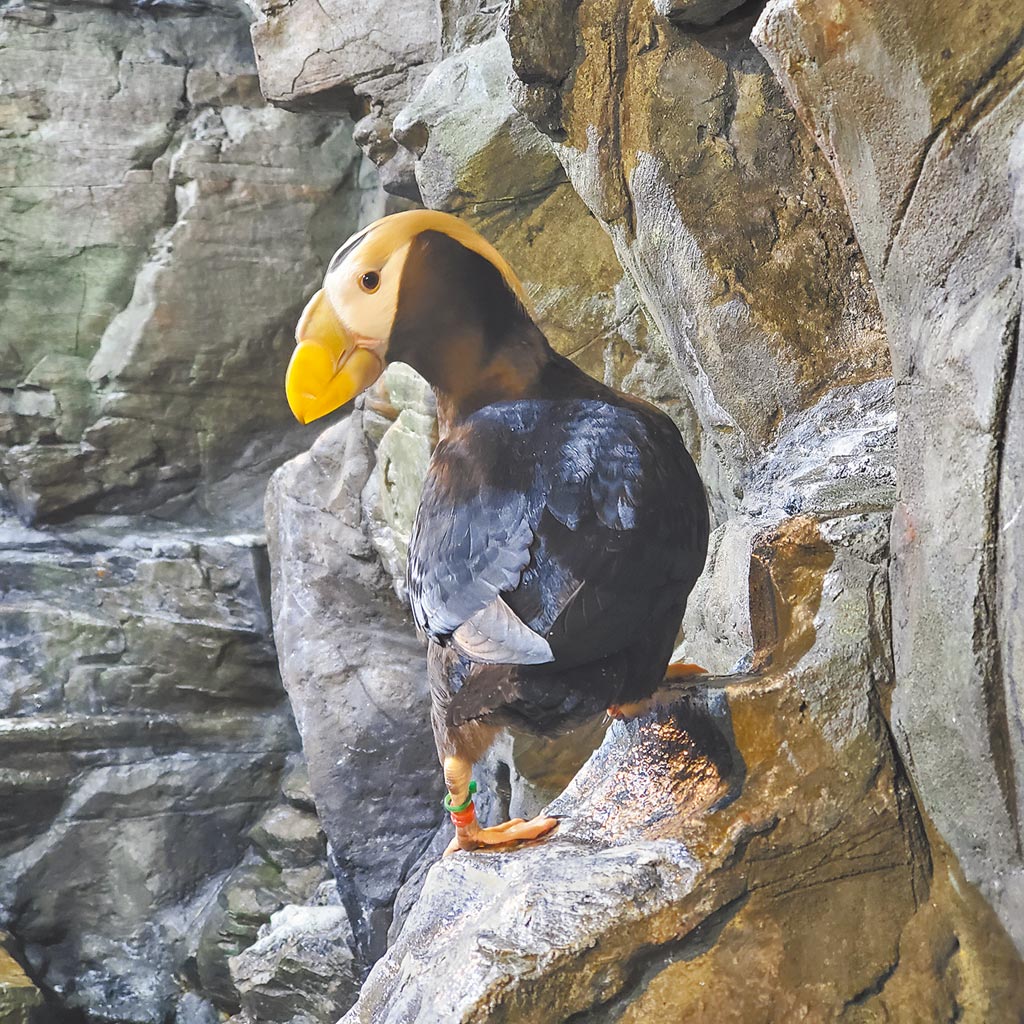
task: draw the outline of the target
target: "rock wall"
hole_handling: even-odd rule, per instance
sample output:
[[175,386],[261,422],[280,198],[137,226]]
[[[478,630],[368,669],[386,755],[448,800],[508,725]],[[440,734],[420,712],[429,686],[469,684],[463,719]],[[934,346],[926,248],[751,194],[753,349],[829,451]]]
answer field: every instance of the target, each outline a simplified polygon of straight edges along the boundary
[[[754,670],[758,683],[727,682],[705,698],[677,696],[642,721],[614,729],[555,809],[565,817],[555,838],[526,852],[462,857],[424,872],[438,846],[398,876],[424,888],[415,907],[398,892],[389,951],[376,965],[346,1021],[453,1020],[1016,1020],[1024,1008],[1017,901],[1019,732],[1016,689],[1019,472],[1013,459],[1019,289],[1008,172],[1020,33],[1013,13],[979,2],[904,13],[897,5],[756,4],[599,0],[560,5],[517,1],[385,6],[376,11],[381,36],[366,37],[356,4],[261,6],[253,29],[261,76],[274,103],[362,114],[355,133],[392,192],[465,215],[510,257],[552,342],[598,376],[665,405],[678,421],[702,469],[717,523],[706,572],[689,604],[681,655],[723,673]],[[349,564],[376,546],[384,572],[401,592],[402,520],[430,446],[429,423],[398,418],[381,441],[385,466],[400,449],[403,472],[380,476],[325,433],[318,463],[360,470],[363,530],[345,540]],[[303,596],[289,578],[304,561],[343,565],[337,533],[288,521],[275,557],[275,605]],[[493,778],[499,802],[523,764],[512,743],[511,762]],[[285,676],[302,714],[323,707],[323,686],[312,700]],[[282,475],[270,508],[292,499]],[[350,680],[334,706],[359,698]],[[968,569],[968,601],[952,582]],[[347,761],[339,743],[317,754]]]
[[1024,943],[1024,718],[1021,711],[1022,619],[1018,582],[1024,575],[1020,544],[1021,452],[1016,445],[1022,408],[1020,375],[1021,252],[1014,225],[1010,164],[1012,141],[1024,118],[1024,10],[983,3],[953,4],[937,19],[931,5],[884,8],[854,2],[824,19],[807,3],[774,2],[764,11],[755,36],[835,170],[885,316],[897,385],[899,423],[898,496],[893,518],[891,573],[896,678],[890,717],[927,811],[1022,947]]
[[5,69],[2,196],[4,288],[4,344],[0,361],[3,457],[0,474],[8,499],[24,519],[62,519],[79,512],[214,512],[255,523],[268,470],[303,445],[278,398],[296,316],[339,227],[356,224],[363,196],[358,179],[360,163],[348,125],[333,118],[295,117],[265,105],[259,93],[244,11],[235,4],[188,1],[145,13],[146,6],[5,6],[0,39]]
[[353,144],[349,120],[275,110],[260,96],[246,9],[231,2],[156,3],[0,5],[0,673],[0,925],[14,934],[14,953],[47,1001],[0,955],[0,1019],[51,1023],[65,1010],[99,1021],[202,1024],[241,1004],[227,961],[256,940],[258,930],[282,905],[305,902],[327,876],[324,841],[309,800],[292,792],[298,736],[281,685],[271,633],[268,565],[260,505],[269,473],[316,436],[295,428],[280,391],[296,318],[336,240],[382,209],[374,174]]
[[[95,1020],[204,1024],[229,1011],[241,1022],[462,1020],[1017,1021],[1024,1012],[1021,913],[1020,527],[1019,218],[1020,14],[1009,5],[632,0],[252,3],[252,22],[227,2],[53,6],[33,0],[0,11],[5,67],[1,259],[19,283],[2,292],[0,475],[10,516],[3,522],[0,904],[38,996],[13,965],[15,1015],[56,997]],[[661,404],[675,417],[701,467],[716,525],[706,571],[689,604],[680,654],[722,675],[701,693],[671,692],[646,717],[541,747],[510,735],[483,769],[483,815],[532,808],[558,795],[559,832],[531,849],[436,862],[447,837],[427,720],[423,659],[401,597],[407,535],[435,429],[429,390],[400,368],[328,430],[292,428],[279,392],[295,319],[336,244],[383,207],[352,141],[372,160],[393,204],[416,202],[462,214],[508,255],[551,342],[594,375]],[[271,611],[280,667],[309,769],[307,794],[270,642]],[[294,453],[267,489],[268,566],[257,505],[270,472]]]

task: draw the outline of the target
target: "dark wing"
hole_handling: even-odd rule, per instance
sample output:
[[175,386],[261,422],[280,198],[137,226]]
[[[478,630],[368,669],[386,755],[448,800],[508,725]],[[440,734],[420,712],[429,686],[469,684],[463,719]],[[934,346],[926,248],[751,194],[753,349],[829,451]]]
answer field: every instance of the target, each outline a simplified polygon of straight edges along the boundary
[[[550,486],[535,531],[534,554],[515,591],[503,597],[520,618],[548,640],[556,660],[552,667],[567,685],[595,685],[587,673],[572,673],[573,668],[589,665],[637,645],[661,644],[666,627],[674,633],[687,597],[702,570],[706,555],[709,524],[703,485],[674,425],[655,413],[639,418],[629,409],[576,423],[549,472]],[[482,716],[512,702],[509,696],[528,702],[559,701],[558,680],[515,671],[500,681],[490,672],[472,681],[455,696],[448,712],[452,725]]]
[[[475,429],[440,442],[432,458],[410,544],[408,575],[411,605],[417,626],[436,642],[452,641],[467,657],[487,663],[534,663],[552,660],[551,650],[541,637],[527,628],[502,599],[502,595],[516,590],[529,560],[542,499],[532,488],[533,474],[512,449],[523,446],[523,436],[507,433],[507,424],[485,419]],[[501,472],[511,458],[521,474]]]
[[629,644],[651,625],[651,617],[665,599],[688,593],[703,567],[706,552],[707,508],[701,483],[675,426],[661,413],[642,407],[593,407],[594,403],[586,403],[569,422],[566,437],[550,469],[545,510],[538,525],[536,555],[525,573],[519,589],[506,599],[516,612],[549,640],[560,667],[596,660]]
[[[702,486],[674,425],[659,412],[595,401],[575,401],[525,419],[521,411],[491,409],[452,443],[439,448],[429,475],[410,550],[410,592],[416,621],[431,637],[443,641],[471,619],[482,633],[494,629],[491,608],[507,609],[528,635],[546,639],[558,669],[592,662],[635,642],[663,606],[684,599],[702,569],[707,542],[707,513]],[[497,687],[469,683],[457,696],[463,717],[475,717],[508,701],[511,678]],[[473,660],[524,665],[552,659],[514,655],[530,645],[518,634],[506,658],[484,657]]]

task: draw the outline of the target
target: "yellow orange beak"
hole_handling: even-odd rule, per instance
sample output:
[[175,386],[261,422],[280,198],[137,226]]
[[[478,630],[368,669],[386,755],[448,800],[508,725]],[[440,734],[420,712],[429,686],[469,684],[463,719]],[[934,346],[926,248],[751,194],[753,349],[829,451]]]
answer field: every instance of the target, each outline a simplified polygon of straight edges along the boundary
[[303,311],[296,329],[296,345],[286,375],[285,387],[288,403],[295,417],[304,425],[332,412],[362,392],[377,380],[383,369],[382,360],[374,351],[358,346],[339,320],[329,299],[321,288],[311,299]]

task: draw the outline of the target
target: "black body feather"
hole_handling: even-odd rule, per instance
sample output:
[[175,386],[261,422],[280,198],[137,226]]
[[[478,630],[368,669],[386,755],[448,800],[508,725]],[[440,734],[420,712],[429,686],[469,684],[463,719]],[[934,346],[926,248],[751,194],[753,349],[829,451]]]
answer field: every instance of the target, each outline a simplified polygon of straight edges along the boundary
[[[444,715],[448,728],[479,720],[553,735],[614,704],[647,698],[661,683],[689,594],[704,565],[710,525],[703,487],[674,423],[658,409],[598,384],[564,359],[553,355],[529,397],[485,405],[454,424],[433,455],[410,545],[409,586],[414,618],[433,644],[449,647],[444,658],[448,703]],[[531,630],[547,640],[553,660],[534,664],[526,653],[518,659],[514,629],[501,643],[508,663],[482,664],[458,652],[458,628],[475,616],[486,624],[489,607],[498,598]]]

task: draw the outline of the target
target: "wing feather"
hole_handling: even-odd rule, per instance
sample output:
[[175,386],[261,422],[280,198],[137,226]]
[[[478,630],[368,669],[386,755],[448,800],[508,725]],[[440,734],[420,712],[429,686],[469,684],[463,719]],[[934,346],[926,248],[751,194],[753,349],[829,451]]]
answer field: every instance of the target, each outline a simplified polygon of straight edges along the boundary
[[436,449],[410,544],[410,594],[416,623],[437,642],[450,642],[471,661],[489,665],[582,664],[618,650],[643,630],[667,591],[691,587],[703,565],[707,531],[707,510],[700,480],[674,425],[659,413],[590,400],[520,402],[486,407],[469,419]]
[[461,654],[473,661],[485,664],[542,664],[555,660],[551,648],[546,640],[528,627],[499,596],[456,629],[452,635],[452,643]]

